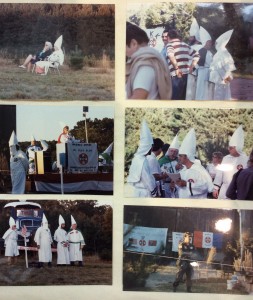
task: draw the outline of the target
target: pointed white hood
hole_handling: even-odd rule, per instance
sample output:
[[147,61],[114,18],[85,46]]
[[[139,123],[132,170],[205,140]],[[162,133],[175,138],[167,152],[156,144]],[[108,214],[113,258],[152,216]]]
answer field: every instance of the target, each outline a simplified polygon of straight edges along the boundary
[[208,31],[201,26],[200,27],[200,29],[199,33],[200,37],[200,41],[203,46],[205,46],[206,42],[213,39],[211,37],[210,34],[207,32]]
[[9,220],[9,224],[10,228],[15,225],[16,225],[16,223],[13,217],[10,217]]
[[217,51],[224,49],[225,49],[225,48],[229,41],[232,35],[233,31],[233,30],[234,29],[230,30],[224,33],[217,38],[215,43],[215,47]]
[[195,160],[196,148],[196,134],[194,128],[191,128],[190,130],[185,137],[183,141],[179,150],[179,154],[187,155],[188,159],[192,162],[196,161]]
[[143,120],[141,126],[140,135],[140,139],[139,146],[137,150],[136,154],[145,156],[150,150],[152,146],[153,142],[153,140],[151,132],[145,120]]
[[33,136],[35,135],[31,135],[31,139],[29,140],[34,141],[36,141],[35,137]]
[[54,47],[58,47],[56,48],[61,49],[63,38],[62,34],[55,42],[54,45]]
[[194,36],[196,39],[196,40],[200,41],[200,37],[199,32],[200,29],[196,19],[194,18],[193,18],[189,33],[190,36]]
[[232,136],[229,142],[229,146],[234,147],[236,147],[237,152],[240,154],[243,152],[244,142],[244,132],[242,128],[242,125],[240,125],[235,131]]
[[63,217],[61,216],[63,215],[59,215],[58,223],[60,228],[61,226],[61,224],[65,224],[65,221]]
[[18,140],[16,135],[14,131],[13,131],[10,138],[9,143],[9,147],[12,146],[18,145]]
[[73,216],[71,214],[71,225],[76,224],[77,224]]
[[42,227],[45,229],[49,228],[48,227],[48,221],[44,213],[43,212],[42,223]]
[[179,135],[176,135],[173,140],[171,144],[170,145],[169,150],[170,148],[173,149],[177,149],[177,151],[180,147],[178,136]]

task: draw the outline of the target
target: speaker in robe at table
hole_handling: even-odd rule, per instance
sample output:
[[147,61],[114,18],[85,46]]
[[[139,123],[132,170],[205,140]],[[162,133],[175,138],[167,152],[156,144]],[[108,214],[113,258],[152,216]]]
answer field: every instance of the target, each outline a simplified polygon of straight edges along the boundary
[[35,154],[35,159],[36,173],[38,174],[42,174],[52,172],[51,159],[51,155],[50,157],[49,153],[42,151],[36,151]]

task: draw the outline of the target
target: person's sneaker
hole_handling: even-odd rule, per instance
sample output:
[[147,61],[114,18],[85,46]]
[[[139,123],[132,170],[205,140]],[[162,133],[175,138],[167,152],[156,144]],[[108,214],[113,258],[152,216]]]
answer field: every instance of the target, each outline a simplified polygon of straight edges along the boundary
[[21,68],[25,69],[27,68],[23,65],[20,65],[19,68]]

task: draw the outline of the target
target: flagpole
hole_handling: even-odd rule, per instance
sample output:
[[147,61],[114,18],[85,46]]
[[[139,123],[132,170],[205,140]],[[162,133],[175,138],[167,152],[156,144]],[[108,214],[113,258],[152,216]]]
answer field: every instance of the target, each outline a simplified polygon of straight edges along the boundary
[[24,236],[25,251],[25,258],[26,264],[26,268],[28,268],[28,260],[27,251],[27,247],[26,236]]

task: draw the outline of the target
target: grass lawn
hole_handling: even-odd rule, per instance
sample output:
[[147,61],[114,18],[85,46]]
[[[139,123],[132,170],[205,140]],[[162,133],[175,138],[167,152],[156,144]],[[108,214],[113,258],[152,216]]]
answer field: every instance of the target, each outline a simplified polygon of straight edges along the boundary
[[42,76],[34,73],[30,73],[14,64],[5,62],[7,63],[2,64],[0,74],[0,99],[5,100],[57,100],[115,100],[115,87],[114,70],[109,68],[105,69],[101,68],[83,68],[82,70],[74,71],[65,65],[60,68],[61,75],[59,76],[57,72],[52,71],[45,76]]
[[[111,262],[105,262],[101,260],[96,256],[84,257],[84,266],[82,267],[75,266],[75,267],[66,266],[58,267],[56,265],[56,256],[53,260],[53,267],[49,268],[46,263],[43,268],[32,267],[26,268],[25,262],[23,254],[18,260],[17,264],[8,266],[6,257],[0,259],[1,272],[0,273],[0,286],[25,286],[32,285],[30,286],[45,285],[112,285],[112,266]],[[29,262],[36,261],[38,259],[32,259],[30,257]]]

